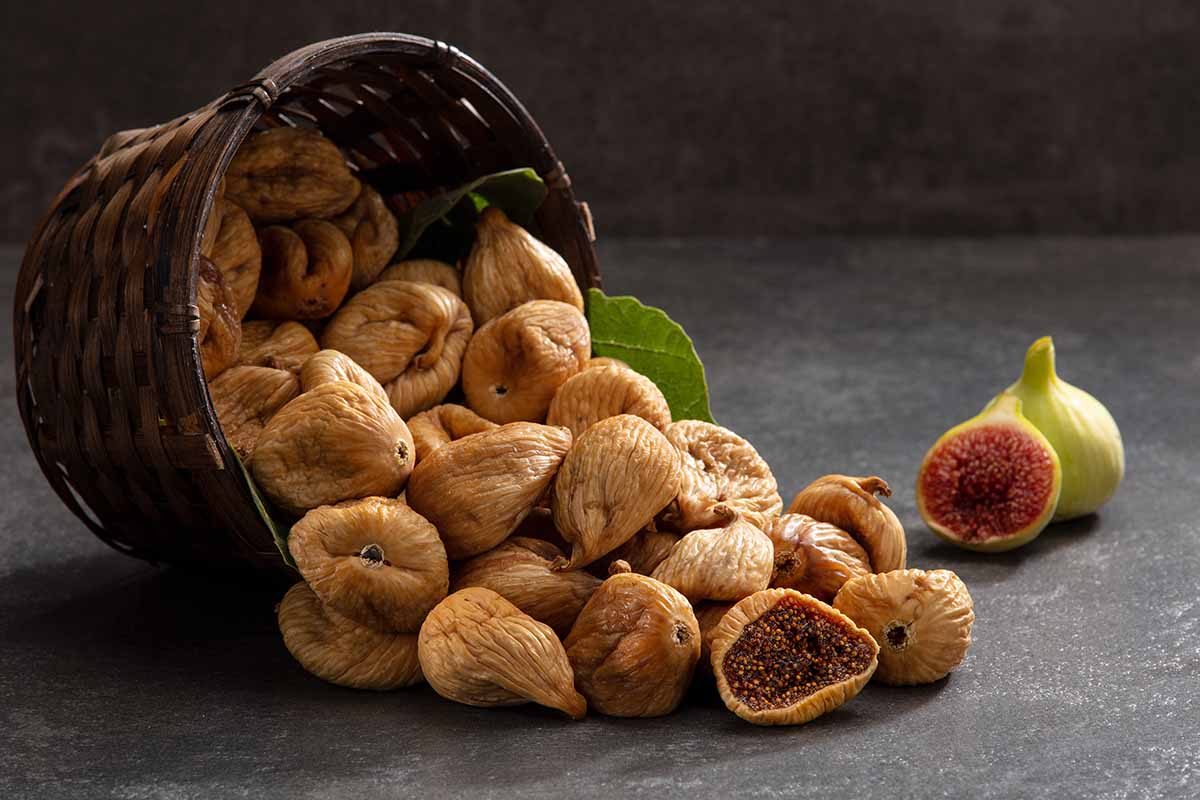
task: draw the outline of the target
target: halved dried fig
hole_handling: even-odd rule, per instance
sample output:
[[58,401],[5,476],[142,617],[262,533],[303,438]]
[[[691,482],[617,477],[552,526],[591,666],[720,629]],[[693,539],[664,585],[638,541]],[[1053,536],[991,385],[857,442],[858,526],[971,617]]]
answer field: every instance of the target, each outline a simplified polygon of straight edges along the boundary
[[244,141],[225,172],[226,197],[241,206],[257,224],[284,222],[309,217],[327,218],[342,213],[353,203],[360,191],[360,182],[350,171],[340,150],[316,129],[279,127],[252,135]]
[[857,577],[843,585],[834,601],[834,607],[868,630],[879,645],[879,667],[875,676],[882,682],[895,685],[912,685],[933,682],[944,677],[961,663],[970,645],[974,616],[972,599],[965,585],[953,571],[908,569]]
[[398,262],[389,266],[378,276],[377,281],[396,280],[411,281],[430,284],[446,289],[461,298],[462,294],[461,280],[459,270],[451,264],[431,259],[416,259]]
[[719,503],[738,512],[747,520],[761,529],[765,528],[769,519],[779,514],[782,504],[776,481],[769,467],[749,442],[721,426],[697,420],[684,420],[668,425],[663,433],[681,453],[681,477],[679,494],[675,504],[663,517],[663,525],[682,532],[722,525],[723,518],[713,510]]
[[629,572],[629,565],[621,560],[613,564],[614,574],[603,582],[587,601],[564,643],[579,689],[593,709],[607,715],[625,717],[652,717],[670,713],[679,705],[691,681],[701,648],[699,627],[689,603],[679,592],[649,577]]
[[437,527],[450,557],[454,559],[468,558],[491,549],[504,540],[530,512],[551,483],[571,444],[571,435],[567,429],[528,423],[512,423],[492,430],[479,433],[443,445],[421,460],[413,471],[406,493],[408,503]]
[[319,506],[367,496],[395,496],[401,491],[412,467],[413,442],[404,422],[385,401],[354,383],[338,381],[315,386],[284,406],[265,426],[251,461],[253,477],[269,498],[285,511],[297,515]]
[[671,411],[662,393],[650,379],[626,367],[612,366],[588,367],[568,379],[558,388],[549,407],[546,424],[567,426],[577,438],[593,424],[603,419],[621,414],[630,414],[643,418],[661,430],[671,423]]
[[870,560],[865,550],[845,531],[802,514],[789,514],[771,520],[766,531],[774,546],[774,569],[771,580],[771,586],[794,589],[811,595],[825,602],[831,602],[844,583],[858,576],[871,574]]
[[399,243],[398,223],[395,217],[387,207],[381,195],[370,186],[364,184],[361,191],[355,200],[345,212],[331,220],[347,237],[351,244],[353,252],[353,274],[351,280],[351,290],[358,291],[371,284],[385,267],[396,251]]
[[199,331],[197,340],[205,377],[211,380],[235,362],[240,343],[241,331],[240,317],[237,313],[235,300],[220,271],[210,259],[200,256],[197,263],[197,303],[199,314]]
[[557,475],[551,503],[555,527],[572,546],[571,558],[561,568],[575,569],[589,564],[625,543],[650,522],[675,494],[679,484],[678,456],[664,436],[647,421],[631,415],[620,415],[600,421],[587,430],[570,448]]
[[692,531],[683,537],[652,573],[652,577],[674,587],[690,600],[713,600],[736,601],[768,587],[772,572],[773,554],[771,542],[762,531],[742,518],[730,520],[725,527]]
[[562,711],[574,719],[581,719],[586,712],[586,700],[575,690],[572,671],[561,643],[550,627],[531,618],[498,594],[486,588],[472,587],[451,594],[434,608],[423,624],[418,639],[418,651],[421,668],[427,681],[439,695],[456,702],[483,707],[517,705],[532,701]]
[[463,362],[463,388],[469,407],[484,417],[500,423],[516,421],[543,421],[555,392],[569,378],[581,370],[589,357],[591,345],[587,321],[575,307],[562,302],[541,300],[524,304],[488,322],[472,337]]
[[221,271],[233,295],[236,311],[240,319],[246,315],[254,299],[260,278],[262,253],[255,230],[247,214],[241,207],[229,200],[222,200],[219,204],[221,221],[214,238],[211,259]]
[[418,655],[417,635],[386,633],[356,623],[324,605],[308,585],[302,581],[295,584],[285,595],[278,608],[278,624],[287,649],[306,671],[326,681],[339,685],[362,689],[387,690],[410,686],[420,682],[422,678]]
[[441,404],[411,417],[406,421],[414,440],[417,462],[430,454],[439,447],[469,435],[495,429],[499,425],[481,417],[466,407],[455,404]]
[[876,669],[878,648],[868,631],[857,626],[850,618],[815,598],[790,589],[765,589],[738,602],[720,621],[711,640],[711,661],[719,692],[727,707],[741,718],[759,725],[802,724],[835,708],[857,695]]
[[330,222],[318,219],[303,219],[289,226],[273,225],[259,230],[259,240],[262,251],[262,269],[257,293],[252,306],[254,315],[271,319],[290,320],[319,319],[332,314],[342,302],[348,290],[353,264],[353,253],[349,242],[341,231]]
[[293,322],[280,323],[268,320],[255,320],[242,323],[242,336],[237,358],[237,365],[266,367],[298,373],[303,363],[319,349],[315,338],[303,325]]
[[906,538],[903,526],[893,512],[877,498],[877,493],[889,498],[892,492],[886,481],[877,477],[855,477],[831,474],[815,480],[796,495],[788,508],[788,513],[800,513],[833,525],[849,533],[867,551],[873,572],[884,572],[904,568],[906,561]]
[[490,550],[457,565],[453,572],[452,591],[475,586],[484,587],[496,592],[533,618],[550,626],[560,636],[566,635],[590,596],[601,583],[599,579],[584,571],[563,572],[552,570],[552,564],[564,554],[555,546],[543,540],[518,537],[512,537]]
[[224,371],[209,383],[209,390],[217,417],[227,441],[244,461],[250,459],[265,425],[280,409],[300,393],[300,384],[294,374],[281,370],[256,366],[234,366]]
[[391,405],[385,389],[371,375],[348,356],[335,350],[326,349],[315,353],[304,361],[300,374],[302,391],[308,391],[320,385],[337,381],[343,381],[356,384],[379,398],[383,402]]

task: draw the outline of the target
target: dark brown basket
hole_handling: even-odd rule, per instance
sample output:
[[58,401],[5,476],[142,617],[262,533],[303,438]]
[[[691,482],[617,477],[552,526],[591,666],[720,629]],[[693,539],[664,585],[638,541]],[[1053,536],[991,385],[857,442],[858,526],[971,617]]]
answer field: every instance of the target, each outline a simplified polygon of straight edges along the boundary
[[237,147],[252,128],[279,124],[317,126],[344,150],[363,178],[386,196],[407,192],[437,192],[502,169],[530,166],[542,176],[550,190],[536,217],[541,237],[563,255],[583,287],[599,285],[593,232],[586,206],[575,201],[566,172],[540,130],[518,100],[480,64],[444,43],[396,33],[371,33],[316,43],[285,56],[242,85],[194,112],[152,128],[115,133],[61,190],[29,242],[16,288],[14,334],[18,404],[32,448],[45,475],[65,503],[98,537],[124,553],[152,561],[278,566],[281,560],[214,414],[197,347],[196,256],[217,185]]

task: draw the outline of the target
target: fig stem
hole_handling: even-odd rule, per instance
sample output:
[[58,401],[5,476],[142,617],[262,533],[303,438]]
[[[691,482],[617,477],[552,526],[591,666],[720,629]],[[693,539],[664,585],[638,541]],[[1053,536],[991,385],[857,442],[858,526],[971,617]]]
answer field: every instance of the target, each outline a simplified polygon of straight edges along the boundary
[[1019,383],[1033,389],[1044,389],[1056,377],[1055,364],[1055,352],[1051,336],[1044,336],[1033,343],[1028,349]]

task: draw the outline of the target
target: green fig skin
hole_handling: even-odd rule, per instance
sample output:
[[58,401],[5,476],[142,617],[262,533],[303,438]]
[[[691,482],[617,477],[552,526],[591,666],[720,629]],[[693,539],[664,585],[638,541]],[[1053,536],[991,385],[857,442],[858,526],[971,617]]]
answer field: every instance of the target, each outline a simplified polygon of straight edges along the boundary
[[[1003,393],[991,401],[978,415],[955,426],[942,435],[927,452],[918,473],[916,497],[918,511],[930,530],[945,541],[965,549],[981,552],[1002,552],[1025,545],[1037,537],[1051,521],[1057,509],[1062,485],[1062,468],[1057,454],[1049,441],[1022,413],[1020,399]],[[931,512],[929,499],[926,495],[925,475],[932,468],[941,446],[977,427],[997,426],[1011,428],[1019,435],[1027,437],[1041,447],[1052,468],[1053,475],[1050,493],[1038,516],[1020,529],[1004,535],[982,540],[968,540],[938,521]]]
[[1095,512],[1113,496],[1124,476],[1125,458],[1121,434],[1114,419],[1105,406],[1089,393],[1064,381],[1056,375],[1054,346],[1051,337],[1045,336],[1033,343],[1027,351],[1023,372],[1020,379],[1002,393],[1020,398],[1023,415],[1043,433],[1058,454],[1063,474],[1061,494],[1054,521],[1068,520]]

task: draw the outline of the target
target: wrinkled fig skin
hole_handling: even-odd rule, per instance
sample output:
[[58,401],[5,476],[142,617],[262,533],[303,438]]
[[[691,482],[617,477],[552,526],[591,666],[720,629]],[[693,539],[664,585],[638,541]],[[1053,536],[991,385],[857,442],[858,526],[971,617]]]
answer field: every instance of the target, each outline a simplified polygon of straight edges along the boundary
[[337,381],[342,381],[356,384],[376,396],[383,402],[391,405],[385,389],[368,373],[352,359],[344,354],[335,350],[321,350],[306,359],[300,371],[300,379],[302,391],[308,391],[320,385]]
[[463,388],[468,406],[482,416],[498,423],[517,421],[544,421],[554,394],[563,383],[582,369],[589,359],[591,344],[587,321],[575,307],[556,301],[540,300],[524,304],[490,321],[478,330],[468,346],[463,364]]
[[212,261],[202,256],[197,260],[197,304],[199,312],[200,329],[197,340],[205,377],[212,380],[236,361],[241,337],[241,326],[234,298],[220,271]]
[[711,645],[719,624],[727,612],[733,607],[735,603],[706,601],[697,603],[694,607],[694,611],[700,631],[701,641],[701,655],[697,667],[697,673],[707,679],[712,679],[713,675],[711,663]]
[[585,366],[585,369],[590,369],[594,367],[604,367],[613,366],[627,369],[631,369],[625,362],[615,358],[609,357],[592,357]]
[[771,541],[755,526],[739,517],[723,528],[693,531],[683,537],[651,574],[654,578],[674,587],[690,600],[736,601],[768,587],[773,567],[773,552]]
[[302,366],[309,357],[318,352],[318,345],[312,334],[303,325],[293,322],[278,323],[270,320],[255,320],[243,323],[241,342],[237,359],[237,365],[268,367],[298,374]]
[[232,201],[224,200],[219,202],[220,214],[220,224],[215,235],[211,252],[211,259],[221,271],[234,297],[236,311],[240,320],[249,310],[254,299],[260,279],[262,254],[255,230],[246,212]]
[[461,300],[448,291],[429,284],[390,280],[377,283],[351,297],[326,326],[321,337],[322,347],[344,352],[383,385],[394,407],[402,417],[408,418],[441,402],[458,380],[463,359],[473,328],[468,310]]
[[831,602],[843,584],[848,580],[871,573],[871,564],[867,553],[848,533],[830,524],[820,522],[802,514],[784,514],[770,522],[766,531],[774,546],[774,568],[770,586],[789,588],[811,595],[825,602]]
[[559,572],[552,569],[552,564],[564,554],[554,544],[536,539],[512,537],[493,549],[457,565],[453,572],[452,591],[475,586],[491,589],[533,618],[550,626],[561,637],[568,633],[588,599],[601,583],[600,579],[584,571]]
[[638,532],[630,539],[607,555],[589,565],[588,569],[595,575],[608,576],[611,564],[618,560],[625,561],[634,573],[648,575],[664,560],[681,537],[671,532],[645,529]]
[[877,477],[855,477],[834,474],[824,476],[812,482],[795,496],[788,508],[788,513],[804,514],[822,522],[828,523],[849,533],[867,552],[873,572],[884,572],[904,568],[906,563],[906,536],[902,525],[894,513],[877,498],[876,493],[890,498],[892,492],[886,481]]
[[421,668],[428,683],[441,696],[456,702],[483,707],[519,705],[531,701],[561,711],[574,719],[580,719],[586,714],[586,700],[574,689],[574,678],[563,646],[550,627],[531,618],[495,592],[481,587],[472,587],[453,593],[435,607],[422,625],[418,639],[418,651]]
[[346,235],[353,249],[353,272],[351,280],[351,289],[356,292],[371,284],[386,266],[398,247],[399,242],[398,223],[379,193],[369,186],[363,185],[361,192],[351,206],[342,214],[330,220]]
[[528,423],[512,423],[489,431],[474,434],[442,446],[420,461],[413,472],[406,491],[407,503],[436,526],[451,559],[465,559],[489,550],[504,540],[532,510],[540,497],[547,491],[572,442],[568,429]]
[[565,260],[555,251],[515,224],[509,221],[502,210],[493,206],[484,210],[476,227],[476,239],[466,263],[463,278],[463,294],[477,327],[529,301],[542,299],[566,302],[582,313],[584,308],[581,292]]
[[650,522],[677,492],[679,483],[678,455],[664,436],[647,421],[631,415],[619,415],[601,421],[589,428],[571,447],[556,477],[551,505],[555,527],[572,546],[571,556],[563,569],[577,569],[591,563],[625,543]]
[[278,609],[278,623],[286,648],[305,670],[317,677],[334,684],[360,689],[387,690],[402,688],[421,682],[422,678],[418,657],[417,635],[411,634],[397,634],[378,631],[356,623],[325,606],[307,585],[302,581],[293,586],[285,595]]
[[669,714],[677,708],[690,684],[701,650],[699,625],[687,600],[674,589],[644,575],[618,572],[604,581],[587,602],[563,644],[580,690],[592,709],[604,714],[621,717],[651,717]]
[[388,404],[356,384],[339,381],[316,386],[285,405],[265,426],[251,461],[251,469],[256,482],[276,505],[297,517],[312,508],[351,499],[372,496],[393,497],[401,492],[412,468],[413,441],[403,421]]
[[769,467],[750,443],[723,427],[697,420],[684,420],[667,425],[664,434],[681,453],[681,478],[679,494],[676,503],[663,517],[663,525],[680,532],[716,527],[726,521],[713,509],[720,504],[741,514],[748,521],[761,529],[782,510],[782,502],[775,479]]
[[225,176],[226,197],[245,209],[256,224],[271,224],[309,217],[328,218],[344,212],[359,195],[361,184],[350,171],[340,150],[316,130],[302,128],[280,127],[252,135],[245,140],[231,162]]
[[458,269],[452,265],[432,259],[415,259],[398,262],[388,267],[378,276],[377,281],[400,280],[431,284],[446,289],[458,297],[462,297],[461,277]]
[[576,438],[593,424],[603,419],[621,414],[630,414],[643,418],[662,431],[671,423],[670,409],[662,393],[650,379],[630,369],[615,366],[589,366],[563,383],[556,392],[548,410],[547,424],[560,425],[570,428]]
[[384,632],[415,633],[430,610],[447,595],[449,583],[448,561],[436,528],[400,500],[374,497],[314,508],[292,527],[286,543],[298,569],[313,591],[327,606],[358,623]]
[[416,458],[418,462],[443,445],[472,434],[497,429],[498,425],[479,416],[466,407],[454,404],[442,404],[415,415],[406,421],[412,434],[416,448]]
[[257,293],[251,310],[256,317],[281,320],[306,320],[327,317],[337,309],[347,294],[353,265],[352,249],[344,234],[334,224],[318,219],[303,219],[289,226],[275,225],[259,230],[259,240],[262,251],[262,269]]
[[272,368],[253,366],[235,366],[226,370],[208,384],[217,418],[227,441],[245,462],[251,458],[263,429],[276,412],[301,393],[299,381],[292,373]]

